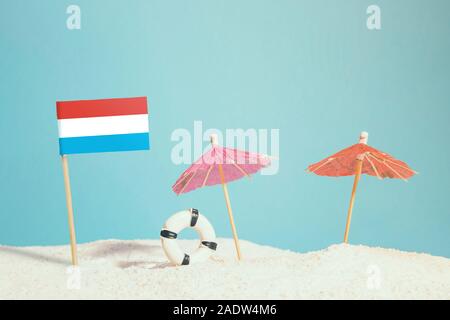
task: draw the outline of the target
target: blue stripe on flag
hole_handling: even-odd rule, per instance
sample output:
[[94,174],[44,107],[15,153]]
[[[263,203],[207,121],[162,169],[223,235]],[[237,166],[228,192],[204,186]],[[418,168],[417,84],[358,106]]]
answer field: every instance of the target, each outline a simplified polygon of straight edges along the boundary
[[59,138],[60,152],[61,155],[68,154],[87,153],[108,152],[142,150],[149,150],[150,148],[149,133],[138,133],[134,134],[126,134],[110,135],[92,136]]

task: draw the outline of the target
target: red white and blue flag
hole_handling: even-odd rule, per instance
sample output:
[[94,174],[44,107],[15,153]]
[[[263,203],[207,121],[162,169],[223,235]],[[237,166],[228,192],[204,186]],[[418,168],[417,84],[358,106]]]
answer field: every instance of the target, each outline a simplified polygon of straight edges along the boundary
[[138,97],[134,98],[124,98],[93,100],[67,101],[56,102],[59,134],[60,155],[69,154],[123,151],[144,150],[150,150],[148,111],[146,97]]

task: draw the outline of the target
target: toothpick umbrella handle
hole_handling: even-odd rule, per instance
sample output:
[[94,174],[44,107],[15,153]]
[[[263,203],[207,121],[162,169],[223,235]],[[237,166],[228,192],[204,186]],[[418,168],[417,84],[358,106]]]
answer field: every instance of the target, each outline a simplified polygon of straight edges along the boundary
[[223,164],[219,164],[218,166],[219,174],[221,178],[223,190],[225,198],[227,208],[230,222],[232,229],[233,236],[236,250],[237,254],[238,260],[241,260],[241,253],[240,248],[239,241],[235,224],[229,196],[228,191],[227,185],[225,181],[224,176],[222,165]]
[[[363,156],[359,155],[356,160],[355,169],[355,175],[351,196],[350,203],[347,216],[347,220],[346,225],[344,237],[344,243],[348,243],[348,238],[351,221],[353,208],[354,205],[356,192],[359,181],[361,176],[363,163]],[[368,138],[368,133],[364,131],[360,133],[359,143],[366,144],[367,144]]]
[[[237,254],[238,260],[241,260],[241,253],[240,248],[239,241],[235,224],[232,210],[230,198],[228,193],[228,189],[223,169],[222,163],[218,163],[217,165],[220,178],[223,189],[225,199],[228,213],[230,222],[232,229],[233,237]],[[210,136],[210,140],[213,147],[218,145],[218,138],[217,134],[211,134]]]
[[358,159],[357,159],[355,172],[356,170],[352,191],[349,208],[348,210],[347,219],[344,237],[344,243],[348,243],[348,236],[351,222],[353,206],[354,206],[356,192],[358,184],[360,179],[362,168],[362,160]]

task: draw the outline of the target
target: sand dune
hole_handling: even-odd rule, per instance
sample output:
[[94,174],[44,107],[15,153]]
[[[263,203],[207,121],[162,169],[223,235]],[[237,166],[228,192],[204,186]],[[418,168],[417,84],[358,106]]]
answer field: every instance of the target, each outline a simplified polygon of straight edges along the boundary
[[[450,259],[423,254],[402,252],[398,250],[339,244],[320,251],[302,254],[242,241],[243,262],[235,261],[232,241],[228,239],[218,239],[218,252],[208,261],[199,265],[176,267],[169,265],[162,251],[159,240],[144,240],[128,241],[114,240],[100,241],[79,245],[80,272],[69,269],[69,246],[43,247],[16,247],[0,246],[0,299],[237,299],[450,299]],[[191,249],[198,243],[193,240],[180,240],[181,246]]]

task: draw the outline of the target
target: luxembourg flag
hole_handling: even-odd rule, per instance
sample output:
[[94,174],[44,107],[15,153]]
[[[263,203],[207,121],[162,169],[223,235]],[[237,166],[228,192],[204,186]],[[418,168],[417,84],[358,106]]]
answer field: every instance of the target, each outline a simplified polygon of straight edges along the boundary
[[137,97],[135,98],[124,98],[93,100],[69,101],[61,101],[56,103],[59,134],[60,155],[84,153],[109,152],[121,151],[150,150],[149,133],[149,126],[147,106],[147,97]]

